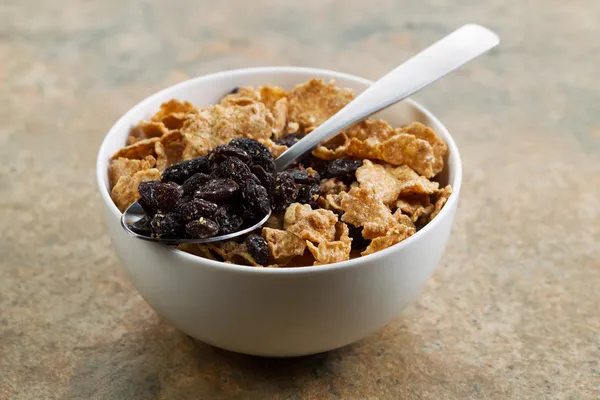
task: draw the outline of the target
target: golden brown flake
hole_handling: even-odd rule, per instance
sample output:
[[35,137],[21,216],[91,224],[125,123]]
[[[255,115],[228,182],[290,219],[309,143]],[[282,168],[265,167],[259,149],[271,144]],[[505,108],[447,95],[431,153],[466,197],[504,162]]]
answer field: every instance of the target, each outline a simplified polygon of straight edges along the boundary
[[211,106],[204,109],[184,122],[182,129],[187,144],[182,157],[187,159],[207,154],[212,148],[219,144],[225,144],[235,137],[249,137],[256,140],[269,138],[272,132],[274,121],[272,116],[263,103],[256,103],[243,106],[236,106],[223,107],[219,105]]
[[347,185],[343,182],[335,178],[330,178],[322,181],[320,185],[321,191],[321,195],[338,194],[343,191],[347,191],[348,189]]
[[341,191],[339,194],[328,194],[324,196],[323,195],[319,196],[317,202],[319,206],[323,209],[329,210],[338,213],[344,212],[341,206],[341,201],[343,197],[346,193]]
[[269,110],[274,110],[276,105],[281,99],[286,98],[287,94],[285,90],[277,86],[263,86],[259,88],[260,97],[260,101],[266,105]]
[[452,187],[449,185],[434,194],[435,199],[435,205],[434,209],[429,218],[429,221],[433,220],[439,213],[445,204],[452,193]]
[[391,137],[395,134],[394,129],[387,122],[382,120],[367,119],[358,123],[349,128],[346,132],[347,137],[351,138],[355,138],[361,141],[365,141],[369,138],[373,138],[380,141],[389,139]]
[[370,160],[364,160],[362,166],[356,170],[356,177],[361,187],[366,189],[374,193],[377,199],[381,200],[384,204],[390,204],[396,200],[401,190],[401,182],[387,169],[383,165],[371,162]]
[[134,159],[143,159],[149,155],[156,156],[155,149],[155,143],[159,141],[159,138],[155,137],[154,138],[144,139],[123,148],[114,153],[111,159],[125,158]]
[[162,172],[169,166],[183,160],[183,153],[186,147],[186,143],[183,136],[179,130],[173,130],[160,138],[160,141],[155,144],[155,151],[157,155],[156,167]]
[[298,86],[290,93],[289,102],[289,121],[298,122],[301,128],[316,127],[328,119],[347,104],[354,98],[354,94],[352,90],[348,89],[344,89],[336,87],[334,81],[327,84],[321,79],[313,79],[303,84]]
[[315,242],[330,241],[334,240],[335,236],[335,225],[339,218],[332,211],[320,209],[313,210],[310,205],[306,204],[293,203],[287,208],[284,218],[284,228],[289,232],[294,234],[301,239]]
[[165,125],[161,122],[145,121],[140,121],[136,127],[132,129],[128,138],[127,143],[129,145],[140,141],[144,139],[155,137],[161,137],[169,132]]
[[149,169],[155,166],[156,160],[153,156],[150,155],[142,160],[134,160],[121,157],[111,161],[108,170],[111,191],[121,177],[126,176],[132,176],[139,171]]
[[151,121],[158,122],[162,122],[168,130],[179,129],[182,127],[185,120],[194,114],[198,114],[198,109],[188,101],[182,101],[173,99],[165,103],[161,104],[159,112],[152,116]]
[[425,194],[420,195],[411,195],[404,197],[399,198],[396,202],[396,206],[398,210],[410,217],[413,223],[417,221],[421,216],[427,217],[432,213],[434,209],[434,205],[430,203],[430,196]]
[[437,191],[439,186],[437,182],[428,180],[426,177],[420,176],[408,166],[405,165],[395,168],[387,166],[386,170],[395,177],[400,184],[400,195],[413,194],[431,194]]
[[[288,122],[286,129],[287,134],[290,134],[298,132],[299,128],[299,124],[296,122]],[[289,108],[289,101],[288,103],[288,110]]]
[[262,230],[262,237],[266,240],[271,252],[273,259],[279,264],[285,264],[290,262],[293,257],[300,256],[304,253],[306,247],[306,243],[291,232],[264,227]]
[[132,176],[121,176],[111,191],[111,197],[115,203],[116,206],[123,212],[133,203],[139,199],[138,186],[141,182],[153,180],[160,180],[160,174],[159,170],[155,168],[150,168],[152,169],[142,170],[137,172]]
[[273,130],[273,138],[277,139],[284,136],[288,113],[289,107],[288,100],[285,96],[276,102],[270,110],[271,110],[274,119]]
[[205,246],[210,250],[221,257],[225,262],[229,262],[240,265],[248,265],[258,267],[263,267],[256,262],[249,252],[245,243],[238,243],[234,241],[222,241],[224,242],[211,243]]
[[378,237],[373,239],[365,251],[360,254],[364,256],[371,254],[392,246],[404,240],[413,234],[415,230],[405,225],[399,225],[399,229],[383,236]]
[[443,139],[436,134],[432,129],[419,122],[414,122],[407,126],[395,130],[412,135],[418,138],[427,141],[432,146],[435,159],[434,165],[432,167],[434,175],[442,171],[444,164],[444,157],[448,149],[446,144]]
[[332,160],[338,158],[351,158],[374,159],[384,161],[395,166],[406,165],[427,178],[430,178],[438,174],[434,168],[437,162],[431,145],[425,140],[419,139],[412,135],[397,132],[388,139],[381,141],[374,137],[370,137],[365,140],[361,140],[355,137],[348,138],[345,144],[334,149],[329,149],[324,146],[318,146],[313,152],[313,156],[326,160]]
[[373,191],[359,187],[351,189],[348,193],[344,194],[341,201],[341,206],[344,211],[342,218],[343,221],[358,227],[364,227],[363,232],[363,237],[370,239],[385,235],[388,230],[397,223],[388,207],[381,201]]
[[325,242],[319,242],[317,247],[311,241],[306,241],[306,244],[309,250],[315,259],[314,265],[320,265],[344,261],[348,260],[350,257],[352,239],[349,236],[349,230],[347,225],[342,222],[336,222],[336,228],[335,241]]

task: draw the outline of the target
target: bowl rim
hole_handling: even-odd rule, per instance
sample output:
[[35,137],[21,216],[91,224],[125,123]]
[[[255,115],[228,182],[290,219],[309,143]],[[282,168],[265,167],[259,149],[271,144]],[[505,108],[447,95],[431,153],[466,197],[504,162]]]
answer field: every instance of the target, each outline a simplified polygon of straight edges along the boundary
[[[432,113],[421,104],[407,97],[403,102],[408,103],[440,127],[440,132],[436,132],[444,137],[449,150],[456,162],[453,167],[454,181],[449,183],[453,190],[446,203],[440,212],[434,219],[413,235],[399,243],[372,254],[340,262],[316,266],[311,266],[276,268],[263,268],[226,263],[205,258],[157,243],[148,243],[155,246],[164,246],[164,250],[172,253],[177,256],[201,266],[213,268],[225,271],[255,274],[277,274],[322,273],[359,266],[367,261],[375,262],[420,240],[437,227],[458,201],[462,183],[462,161],[458,147],[445,125]],[[101,168],[104,161],[102,157],[108,144],[108,138],[121,129],[130,114],[134,113],[165,93],[182,87],[217,78],[230,77],[240,77],[248,74],[265,73],[298,73],[318,75],[323,78],[334,79],[339,78],[348,80],[365,85],[371,85],[374,81],[351,74],[325,69],[305,67],[285,66],[265,66],[225,70],[218,72],[197,76],[167,87],[149,95],[133,106],[118,119],[104,137],[97,153],[96,168],[96,175],[99,192],[103,201],[115,218],[121,218],[121,213],[112,200],[109,191],[105,186],[104,181],[107,171]]]

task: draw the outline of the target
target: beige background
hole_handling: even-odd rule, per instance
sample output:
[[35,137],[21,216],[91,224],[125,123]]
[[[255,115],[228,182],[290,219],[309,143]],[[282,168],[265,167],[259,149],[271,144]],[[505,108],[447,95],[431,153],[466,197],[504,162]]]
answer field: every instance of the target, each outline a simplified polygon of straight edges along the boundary
[[[491,399],[600,399],[600,45],[600,2],[591,0],[471,1],[430,0],[420,1],[219,1],[61,1],[3,0],[0,9],[0,399]],[[95,187],[94,166],[96,151],[105,132],[131,105],[160,88],[199,74],[238,67],[265,65],[296,65],[322,67],[376,78],[439,37],[465,22],[480,22],[498,31],[502,46],[416,96],[445,122],[461,147],[465,169],[464,191],[451,242],[441,265],[421,296],[392,325],[356,344],[327,354],[292,360],[264,360],[223,352],[193,340],[160,321],[123,275],[106,232]]]

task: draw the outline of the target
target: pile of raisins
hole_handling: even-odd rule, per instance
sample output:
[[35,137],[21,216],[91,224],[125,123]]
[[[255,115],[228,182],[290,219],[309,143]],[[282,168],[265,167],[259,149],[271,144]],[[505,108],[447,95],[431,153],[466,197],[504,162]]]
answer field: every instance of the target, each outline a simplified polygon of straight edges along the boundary
[[175,238],[204,238],[232,233],[251,226],[266,215],[271,207],[270,189],[273,182],[274,160],[267,147],[256,141],[246,138],[233,139],[228,145],[219,145],[206,156],[180,162],[169,167],[163,172],[160,181],[149,181],[140,183],[138,189],[140,196],[139,202],[147,215],[132,227],[140,233],[156,237]]
[[[183,161],[170,166],[162,173],[160,181],[148,181],[140,183],[138,189],[140,196],[139,202],[147,215],[132,226],[137,233],[160,238],[204,238],[232,233],[253,225],[271,211],[284,212],[291,203],[309,204],[313,208],[317,208],[317,199],[320,193],[320,178],[336,178],[350,182],[355,180],[355,171],[363,162],[359,160],[336,160],[329,162],[310,157],[283,171],[276,174],[274,159],[269,149],[261,143],[249,138],[235,138],[226,145],[219,145],[206,156]],[[244,239],[248,250],[258,263],[265,265],[271,255],[265,239],[253,233]],[[299,140],[300,135],[291,135],[286,138],[286,145],[290,146]],[[317,171],[309,173],[305,166]]]

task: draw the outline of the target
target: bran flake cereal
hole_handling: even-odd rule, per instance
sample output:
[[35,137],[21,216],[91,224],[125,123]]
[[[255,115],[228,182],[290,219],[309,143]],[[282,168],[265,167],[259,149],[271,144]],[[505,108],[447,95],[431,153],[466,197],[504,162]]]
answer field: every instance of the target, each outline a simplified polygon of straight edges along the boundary
[[[375,253],[403,241],[436,217],[443,208],[452,192],[451,186],[441,188],[436,178],[443,169],[448,146],[432,129],[418,122],[394,128],[385,120],[367,118],[316,147],[308,161],[289,177],[278,179],[279,193],[271,201],[288,201],[274,212],[257,236],[201,245],[179,245],[179,249],[204,258],[252,267],[278,268],[329,264]],[[112,156],[107,170],[113,202],[122,211],[139,198],[138,185],[146,181],[160,181],[164,170],[183,171],[191,165],[203,165],[198,157],[207,156],[219,145],[227,145],[232,139],[249,138],[261,143],[275,159],[304,136],[309,134],[353,99],[353,91],[319,79],[312,79],[287,91],[277,86],[241,87],[223,96],[217,104],[199,108],[187,101],[172,99],[162,104],[156,114],[134,126],[124,146]],[[276,177],[269,172],[252,169],[250,173],[243,168],[231,176],[254,175],[253,183],[261,182],[272,197],[270,183]],[[222,224],[237,224],[234,206],[217,212]],[[341,177],[331,173],[341,165],[350,165],[358,159],[362,165]],[[199,174],[195,183],[186,184],[186,193],[192,197],[204,178]],[[198,162],[176,170],[169,168],[186,162]],[[214,210],[215,205],[199,202],[207,210]],[[214,218],[212,213],[200,220]]]

